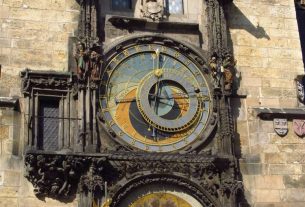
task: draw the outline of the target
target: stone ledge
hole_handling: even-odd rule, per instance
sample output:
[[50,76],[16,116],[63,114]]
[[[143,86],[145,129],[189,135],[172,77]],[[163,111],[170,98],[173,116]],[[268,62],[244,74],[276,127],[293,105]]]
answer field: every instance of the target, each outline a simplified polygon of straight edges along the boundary
[[145,19],[130,17],[123,16],[107,15],[107,21],[111,23],[114,26],[118,28],[122,28],[130,30],[147,29],[158,31],[161,30],[169,31],[176,30],[183,30],[184,32],[191,33],[198,33],[199,31],[199,24],[193,23],[172,22],[153,22],[145,20]]
[[268,120],[276,118],[284,118],[291,119],[300,118],[305,119],[305,108],[275,108],[259,107],[252,108],[254,111],[254,115],[255,115],[262,119]]
[[18,108],[19,98],[17,97],[0,97],[0,108],[12,108],[16,110]]

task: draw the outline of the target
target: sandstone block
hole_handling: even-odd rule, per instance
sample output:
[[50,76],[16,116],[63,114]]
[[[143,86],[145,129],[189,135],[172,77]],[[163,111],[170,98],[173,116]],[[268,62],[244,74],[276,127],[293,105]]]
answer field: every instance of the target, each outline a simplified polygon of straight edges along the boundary
[[2,149],[4,154],[8,155],[12,155],[13,143],[13,141],[9,140],[4,140],[3,142],[2,140],[2,145],[3,145]]
[[281,29],[285,28],[285,25],[284,18],[281,17],[277,18],[271,18],[267,17],[264,15],[260,16],[259,15],[258,21],[259,25],[260,25],[265,28],[272,28]]
[[22,199],[22,202],[20,202],[19,207],[47,207],[51,206],[62,207],[74,207],[78,206],[77,203],[77,201],[75,201],[71,203],[67,203],[61,202],[51,199],[47,198],[46,201],[42,201],[37,199],[38,198],[26,198]]
[[67,8],[66,7],[65,1],[59,0],[51,0],[49,4],[49,8],[55,10],[59,10],[63,11]]
[[7,186],[13,187],[16,186],[20,186],[20,179],[21,173],[16,171],[4,171],[4,184],[2,185]]
[[48,10],[47,13],[46,11],[42,17],[42,20],[48,22],[77,22],[78,18],[78,13],[72,12],[67,12],[52,10]]
[[263,152],[266,153],[279,153],[280,151],[277,145],[271,144],[266,144],[264,147],[264,148]]
[[23,1],[24,7],[34,9],[48,9],[49,7],[49,3],[50,5],[51,0],[47,1],[31,0],[25,0]]
[[3,0],[3,4],[8,6],[11,7],[21,7],[23,2],[23,0]]
[[282,152],[292,153],[293,152],[301,152],[305,153],[305,146],[296,144],[280,144],[282,145],[278,145],[279,150]]
[[[0,186],[2,186],[4,182],[3,179],[4,181],[4,172],[2,171],[0,171]],[[0,144],[0,146],[1,146],[1,145]]]
[[294,153],[295,152],[291,153],[287,153],[287,163],[298,163],[305,164],[305,153],[300,152]]
[[66,0],[65,3],[66,3],[65,7],[66,5],[66,10],[69,11],[70,11],[70,10],[79,12],[79,5],[76,1],[72,0]]
[[9,55],[1,54],[0,55],[0,60],[1,64],[5,65],[9,65],[10,61],[10,56]]
[[296,91],[295,89],[285,89],[285,87],[282,91],[282,98],[291,98],[289,99],[294,98],[297,96]]
[[0,19],[3,18],[8,18],[9,16],[9,7],[4,5],[0,6]]
[[11,39],[5,39],[7,38],[3,39],[5,38],[0,38],[0,47],[4,48],[8,48],[11,47]]
[[14,8],[13,8],[11,9],[10,10],[10,18],[15,19],[24,20],[37,21],[41,21],[42,17],[42,12],[41,10],[33,9]]
[[18,48],[27,49],[31,48],[31,44],[32,42],[31,40],[15,39],[12,41],[12,46]]
[[245,94],[247,94],[247,99],[252,98],[252,99],[257,98],[260,96],[260,88],[253,86],[248,86],[246,87],[242,87],[241,89],[245,91]]
[[301,49],[301,47],[300,40],[298,39],[288,39],[289,48],[296,49]]
[[0,126],[0,140],[3,139],[8,139],[9,137],[9,126],[1,125]]
[[305,189],[303,188],[291,188],[293,189],[288,189],[284,191],[281,192],[281,199],[282,201],[291,202],[304,202],[305,200]]
[[18,196],[18,187],[9,187],[1,186],[0,189],[0,200],[5,197],[11,197],[9,198],[16,197]]
[[250,139],[250,145],[252,146],[256,145],[260,145],[262,146],[269,143],[269,138],[267,133],[251,133],[250,136],[249,141]]
[[274,133],[274,128],[273,121],[267,121],[259,120],[259,127],[258,131],[260,132],[273,133]]
[[295,82],[293,80],[285,79],[274,79],[276,80],[272,80],[271,79],[270,84],[269,86],[275,88],[280,88],[295,89]]
[[255,107],[260,106],[260,100],[257,98],[247,98],[246,102],[248,107]]
[[244,79],[243,77],[242,86],[247,86],[260,87],[262,85],[262,81],[261,78],[251,78],[245,77]]
[[283,207],[282,203],[267,203],[263,202],[265,203],[257,203],[256,202],[255,207]]
[[256,163],[240,163],[240,167],[242,174],[249,175],[259,175],[263,173],[263,168],[267,167],[262,164]]
[[248,154],[243,156],[243,161],[241,162],[246,163],[261,163],[261,155],[259,154]]
[[279,107],[280,105],[280,103],[279,98],[260,98],[260,102],[262,106],[269,107]]
[[295,19],[287,19],[289,18],[285,19],[285,29],[290,30],[298,30],[297,20]]
[[243,56],[260,57],[264,57],[262,58],[266,57],[267,52],[268,54],[268,49],[266,48],[261,48],[245,46],[237,46],[239,47],[235,47],[235,51],[234,49],[235,55],[239,56]]
[[18,202],[17,198],[0,198],[0,206],[3,207],[18,207]]
[[270,164],[269,167],[269,174],[272,175],[284,175],[295,174],[299,174],[301,170],[301,166],[293,164]]
[[50,51],[42,50],[22,49],[14,49],[13,52],[14,52],[14,56],[12,60],[12,64],[18,66],[23,66],[26,64],[28,67],[33,66],[34,68],[43,66],[48,67],[50,67],[52,64],[52,56]]
[[285,175],[283,178],[285,187],[288,188],[305,188],[305,175],[297,175],[299,176],[293,175]]
[[265,156],[265,163],[268,164],[281,164],[286,163],[286,160],[290,158],[287,158],[288,157],[290,156],[285,157],[287,156],[286,155],[285,153],[266,153]]
[[262,190],[259,189],[255,190],[255,197],[256,197],[255,201],[258,202],[278,202],[282,201],[280,199],[280,191],[278,190]]
[[23,28],[27,30],[37,30],[41,31],[45,30],[45,32],[48,28],[48,24],[44,22],[30,21],[26,21],[24,22],[24,26]]
[[288,60],[286,59],[289,59],[300,58],[301,54],[301,52],[299,50],[291,49],[284,50],[276,48],[268,48],[268,54],[270,58],[285,58],[287,62]]
[[285,186],[283,180],[283,176],[273,175],[257,175],[259,176],[255,176],[255,188],[258,189],[268,189],[272,190],[277,189],[285,189]]
[[239,121],[237,125],[237,132],[239,135],[240,136],[248,136],[248,125],[247,121]]

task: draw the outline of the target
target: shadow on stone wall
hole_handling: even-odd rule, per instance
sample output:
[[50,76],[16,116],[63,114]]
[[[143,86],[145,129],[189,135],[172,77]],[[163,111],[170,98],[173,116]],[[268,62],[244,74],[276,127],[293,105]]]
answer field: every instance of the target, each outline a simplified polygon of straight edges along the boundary
[[[231,30],[234,29],[247,31],[249,33],[257,39],[264,39],[271,40],[270,36],[269,36],[264,28],[257,23],[257,25],[253,24],[246,15],[244,15],[242,11],[233,3],[228,5],[225,9],[225,13],[227,21],[228,37],[227,35],[228,44],[228,48],[234,55],[234,50],[232,37]],[[245,115],[242,113],[246,113],[242,107],[242,96],[246,96],[246,94],[243,94],[243,91],[239,91],[240,84],[242,80],[242,73],[234,80],[234,86],[233,91],[235,88],[235,92],[236,97],[231,99],[231,112],[233,117],[235,138],[234,143],[234,152],[236,157],[239,161],[238,164],[238,168],[240,172],[240,180],[244,181],[243,176],[241,171],[240,160],[243,158],[242,149],[241,135],[238,133],[237,128],[238,120],[239,118],[243,120]],[[251,199],[250,192],[244,189],[244,191],[238,193],[237,198],[237,203],[242,207],[251,207]],[[237,70],[237,76],[239,73]]]
[[[226,7],[226,15],[229,29],[234,29],[245,30],[258,39],[265,39],[270,40],[270,36],[267,34],[266,30],[257,23],[257,25],[254,25],[243,13],[234,3],[230,4]],[[230,33],[230,30],[228,30],[228,40],[229,48],[230,46],[233,50],[233,44]]]

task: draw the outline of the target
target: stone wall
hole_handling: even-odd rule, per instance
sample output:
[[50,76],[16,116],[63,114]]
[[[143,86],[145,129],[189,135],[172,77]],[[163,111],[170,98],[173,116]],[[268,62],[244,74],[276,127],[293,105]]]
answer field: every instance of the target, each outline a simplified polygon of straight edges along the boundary
[[67,70],[68,64],[67,58],[68,56],[68,38],[75,35],[77,25],[79,10],[79,6],[75,0],[0,0],[0,63],[2,66],[2,75],[0,83],[0,95],[15,95],[16,91],[12,92],[10,90],[19,87],[19,80],[18,76],[19,72],[27,67],[34,70]]
[[[34,70],[51,70],[64,71],[68,70],[68,38],[75,35],[79,12],[79,6],[75,0],[0,0],[0,63],[2,66],[0,81],[0,96],[21,96],[19,72],[27,67]],[[13,109],[0,108],[0,206],[5,207],[9,206],[16,207],[77,206],[76,201],[68,204],[63,203],[50,199],[46,199],[46,201],[40,201],[34,196],[33,187],[24,177],[24,164],[22,155],[24,143],[23,128],[25,114],[14,111]],[[21,112],[23,111],[23,102],[21,98]]]
[[252,107],[276,107],[285,108],[300,107],[297,99],[294,79],[299,74],[304,74],[304,69],[296,18],[294,0],[234,0],[233,4],[227,9],[227,15],[229,19],[230,37],[237,64],[237,68],[241,73],[241,79],[239,93],[248,95],[246,99],[234,99],[232,103],[237,123],[237,149],[240,149],[240,165],[245,186],[247,200],[251,206],[260,207],[290,207],[305,206],[305,150],[304,139],[295,135],[292,126],[292,120],[289,120],[289,133],[284,137],[278,136],[274,131],[272,120],[261,120],[254,115]]
[[[237,132],[236,149],[240,149],[240,165],[245,186],[247,200],[251,206],[260,207],[290,207],[305,206],[305,141],[294,134],[291,121],[289,121],[289,133],[284,137],[280,137],[274,132],[272,120],[263,121],[257,118],[253,112],[252,107],[299,107],[296,97],[294,81],[296,75],[304,73],[299,37],[295,15],[294,0],[234,0],[227,10],[230,30],[230,40],[237,63],[237,68],[241,73],[239,93],[248,95],[246,99],[233,99],[232,104],[237,125]],[[0,96],[21,96],[19,72],[26,67],[39,70],[68,70],[68,38],[75,35],[79,11],[79,7],[75,0],[0,0],[0,63],[2,67],[0,82]],[[20,207],[77,206],[77,200],[67,204],[48,199],[40,201],[33,195],[33,187],[24,177],[24,166],[22,155],[24,139],[23,134],[24,114],[19,114],[11,109],[0,109],[0,206]],[[21,110],[23,103],[21,98]]]

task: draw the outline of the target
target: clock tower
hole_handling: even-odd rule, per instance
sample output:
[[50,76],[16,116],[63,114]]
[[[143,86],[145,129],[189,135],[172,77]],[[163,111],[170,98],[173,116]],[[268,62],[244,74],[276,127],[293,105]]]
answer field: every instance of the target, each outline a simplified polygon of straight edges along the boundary
[[[220,207],[224,206],[233,207],[238,206],[243,196],[243,188],[234,149],[234,127],[230,105],[230,99],[234,93],[234,71],[235,61],[228,46],[226,20],[223,9],[230,0],[171,0],[153,0],[130,1],[118,0],[108,1],[80,0],[81,13],[79,22],[78,37],[70,39],[74,49],[70,62],[71,76],[59,76],[66,81],[64,86],[71,89],[70,97],[74,107],[70,107],[77,117],[73,135],[65,148],[46,151],[33,146],[27,151],[26,162],[28,173],[27,177],[33,184],[38,196],[60,199],[69,199],[77,196],[81,207],[97,206],[126,207],[152,206],[157,207]],[[35,74],[27,72],[23,74],[25,82],[35,83]],[[42,140],[37,143],[47,143]]]

